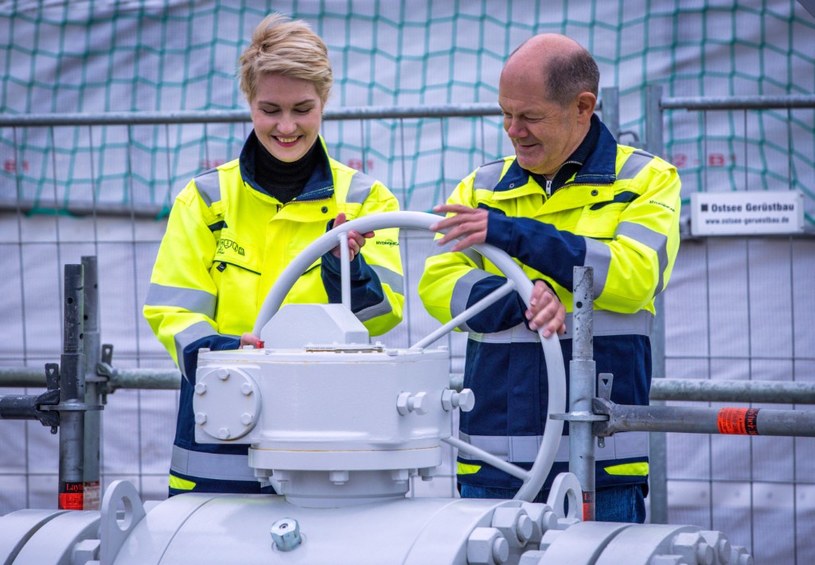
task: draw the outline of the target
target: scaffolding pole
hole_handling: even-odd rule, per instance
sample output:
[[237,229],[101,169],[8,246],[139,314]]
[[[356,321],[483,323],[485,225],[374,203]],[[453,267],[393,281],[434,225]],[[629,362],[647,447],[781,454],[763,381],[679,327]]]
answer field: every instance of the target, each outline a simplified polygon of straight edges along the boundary
[[792,436],[815,437],[815,411],[807,410],[785,410],[739,407],[709,408],[705,407],[620,405],[601,398],[594,398],[593,403],[595,413],[608,416],[609,420],[594,423],[594,433],[599,436],[608,436],[619,432],[650,431],[737,435]]

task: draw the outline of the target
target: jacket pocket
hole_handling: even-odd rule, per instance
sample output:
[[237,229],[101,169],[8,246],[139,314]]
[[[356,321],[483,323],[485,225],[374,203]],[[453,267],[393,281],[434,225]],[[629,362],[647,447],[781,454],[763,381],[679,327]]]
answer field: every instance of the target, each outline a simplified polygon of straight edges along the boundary
[[237,263],[215,260],[210,271],[217,289],[216,319],[220,333],[239,336],[243,333],[252,330],[257,313],[257,295],[260,278],[260,273]]

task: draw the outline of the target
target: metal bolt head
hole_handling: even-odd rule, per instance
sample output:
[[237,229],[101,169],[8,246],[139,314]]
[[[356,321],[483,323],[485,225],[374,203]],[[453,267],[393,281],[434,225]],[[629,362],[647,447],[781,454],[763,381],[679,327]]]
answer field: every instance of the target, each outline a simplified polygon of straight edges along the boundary
[[407,392],[401,392],[397,398],[396,405],[398,413],[403,416],[407,415],[411,410],[409,407],[409,400],[411,397],[411,393]]
[[453,396],[456,392],[450,389],[446,389],[442,391],[441,401],[443,410],[448,412],[452,410],[454,406],[453,403]]
[[348,482],[350,476],[348,471],[330,471],[329,474],[329,481],[338,486],[342,485]]
[[199,425],[202,425],[206,423],[207,419],[207,414],[204,412],[197,412],[195,415],[195,423]]
[[219,438],[224,440],[228,439],[232,436],[231,432],[228,427],[221,427],[218,432],[218,436]]
[[704,538],[698,530],[694,532],[681,532],[676,535],[672,541],[671,548],[671,553],[681,556],[689,562],[701,565],[712,565],[714,558],[714,551],[706,542]]
[[754,560],[752,556],[748,552],[746,548],[742,546],[731,546],[731,552],[729,564],[736,565],[754,565]]
[[503,564],[508,560],[509,556],[509,544],[505,538],[501,537],[494,540],[492,547],[492,556],[496,564]]
[[272,526],[270,532],[274,545],[281,551],[290,551],[299,546],[302,542],[302,538],[298,522],[292,518],[284,518],[275,522]]
[[203,395],[207,392],[207,387],[206,383],[202,382],[197,382],[194,389],[197,395]]
[[471,389],[465,388],[453,396],[453,404],[463,412],[470,412],[474,408],[475,402],[475,394]]
[[525,510],[519,507],[500,507],[495,509],[491,522],[491,526],[499,530],[513,547],[524,547],[533,535],[533,522]]
[[718,561],[724,564],[729,563],[731,554],[731,545],[728,539],[720,531],[706,530],[701,532],[701,534],[705,540],[713,549],[715,557]]
[[412,397],[409,401],[409,405],[416,414],[422,415],[427,413],[428,409],[425,392],[419,392]]
[[243,425],[247,426],[251,425],[254,421],[254,414],[253,414],[246,412],[241,415],[241,416],[240,420]]
[[495,528],[489,527],[478,527],[473,529],[467,541],[467,563],[471,565],[492,565],[505,563],[509,556],[509,544],[500,531]]
[[246,396],[250,396],[253,392],[253,388],[251,384],[247,382],[245,382],[241,384],[241,393]]

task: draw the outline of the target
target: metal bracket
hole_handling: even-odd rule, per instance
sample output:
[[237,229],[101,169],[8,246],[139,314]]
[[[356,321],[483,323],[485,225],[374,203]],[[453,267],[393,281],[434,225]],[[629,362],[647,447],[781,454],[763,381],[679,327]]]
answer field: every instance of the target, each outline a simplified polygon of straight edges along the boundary
[[60,378],[59,365],[55,363],[47,363],[45,367],[47,391],[37,396],[35,401],[36,413],[37,419],[45,426],[50,427],[51,434],[56,434],[60,423],[60,412],[48,409],[42,410],[42,406],[55,406],[59,404],[60,400],[60,395],[59,382]]
[[607,431],[609,427],[609,423],[614,405],[614,403],[608,399],[600,397],[595,397],[592,401],[592,408],[594,413],[603,415],[603,421],[594,422],[592,433],[598,437],[598,441],[604,438],[604,437],[613,435],[614,434]]
[[[613,382],[613,373],[599,373],[597,383],[597,393],[599,398],[610,401]],[[597,440],[598,448],[603,448],[605,444],[604,437],[596,434],[596,429],[593,429],[593,433],[597,436]],[[609,418],[605,418],[606,421]],[[593,407],[595,411],[597,410]],[[596,428],[597,426],[592,427]]]
[[[598,412],[593,408],[593,412],[579,412],[557,413],[550,414],[548,417],[554,420],[563,420],[569,422],[604,422],[608,420],[609,416],[603,412]],[[598,396],[606,400],[610,400],[613,377],[612,373],[600,373],[598,376],[598,385],[597,383]],[[604,447],[601,442],[600,447]]]
[[102,405],[107,405],[107,395],[116,391],[112,381],[115,374],[115,370],[112,365],[113,348],[113,344],[103,344],[101,347],[100,361],[96,364],[96,374],[101,377],[99,387],[100,401]]

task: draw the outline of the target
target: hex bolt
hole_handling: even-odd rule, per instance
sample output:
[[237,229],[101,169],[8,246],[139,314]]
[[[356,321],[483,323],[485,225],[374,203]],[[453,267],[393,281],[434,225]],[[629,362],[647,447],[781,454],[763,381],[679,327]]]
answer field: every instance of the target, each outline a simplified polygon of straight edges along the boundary
[[197,395],[204,395],[207,391],[207,387],[206,383],[202,382],[197,382],[194,389]]
[[245,382],[241,384],[241,393],[246,396],[252,395],[254,391],[252,386],[249,382]]
[[218,378],[223,381],[225,381],[229,378],[230,374],[229,371],[224,369],[218,372]]
[[513,547],[521,547],[525,546],[532,536],[534,531],[534,525],[531,518],[523,508],[515,507],[499,507],[494,511],[491,523],[492,527],[497,528]]
[[418,473],[423,481],[428,481],[432,480],[436,473],[437,469],[436,467],[424,467],[418,469]]
[[697,562],[701,565],[714,565],[715,560],[714,549],[709,545],[705,542],[702,542],[697,545],[696,552]]
[[197,412],[195,415],[195,423],[199,425],[202,425],[206,423],[207,419],[207,414],[204,412]]
[[403,416],[409,414],[411,410],[409,407],[408,402],[412,394],[408,392],[402,392],[398,395],[396,404],[398,413]]
[[425,392],[421,392],[414,394],[407,392],[402,392],[398,395],[396,404],[398,413],[404,416],[412,412],[414,412],[419,415],[426,414],[428,409],[426,399],[427,394]]
[[471,389],[465,388],[459,392],[455,392],[452,399],[453,406],[458,408],[463,412],[469,412],[474,408],[475,402],[475,395]]
[[524,513],[519,515],[516,525],[516,534],[521,544],[526,544],[530,539],[533,533],[534,525],[530,517]]
[[710,545],[713,549],[716,559],[723,564],[727,564],[730,562],[731,552],[731,544],[720,531],[702,531],[701,533],[708,545]]
[[442,391],[441,401],[443,410],[449,412],[454,408],[452,399],[453,395],[456,391],[450,389],[446,389]]
[[520,506],[530,518],[532,525],[532,533],[529,541],[536,543],[540,541],[544,532],[549,529],[553,528],[556,524],[556,517],[548,505],[540,503],[523,502]]
[[302,542],[302,538],[298,522],[292,518],[284,518],[275,522],[272,526],[270,532],[275,547],[281,551],[290,551],[299,546]]
[[700,565],[713,565],[714,555],[713,549],[705,541],[702,535],[698,532],[682,532],[677,534],[672,541],[671,549],[671,553],[680,555],[685,558],[688,562],[697,563]]
[[496,564],[503,564],[509,559],[509,545],[506,539],[502,537],[494,539],[492,546],[492,556]]
[[459,408],[463,412],[467,412],[471,411],[475,404],[475,396],[471,389],[462,389],[460,392],[452,389],[445,389],[442,393],[441,399],[442,407],[445,411],[451,411],[455,408]]
[[231,436],[231,431],[226,427],[221,427],[218,432],[218,437],[221,439],[225,440],[230,438]]
[[426,396],[426,392],[420,392],[412,396],[408,401],[408,405],[410,410],[420,415],[427,414],[427,406],[425,400]]
[[254,421],[254,415],[250,413],[246,412],[241,415],[241,422],[244,426],[248,426],[252,424]]
[[342,485],[348,482],[349,478],[349,471],[330,471],[329,474],[329,481],[335,485]]
[[746,548],[742,546],[731,546],[731,550],[729,565],[754,565],[754,560],[752,556],[748,553]]
[[391,471],[391,478],[394,482],[401,483],[406,483],[409,479],[409,473],[407,469],[397,469]]
[[499,565],[505,563],[509,557],[509,544],[498,529],[490,527],[476,527],[470,534],[467,543],[467,563],[473,565]]

